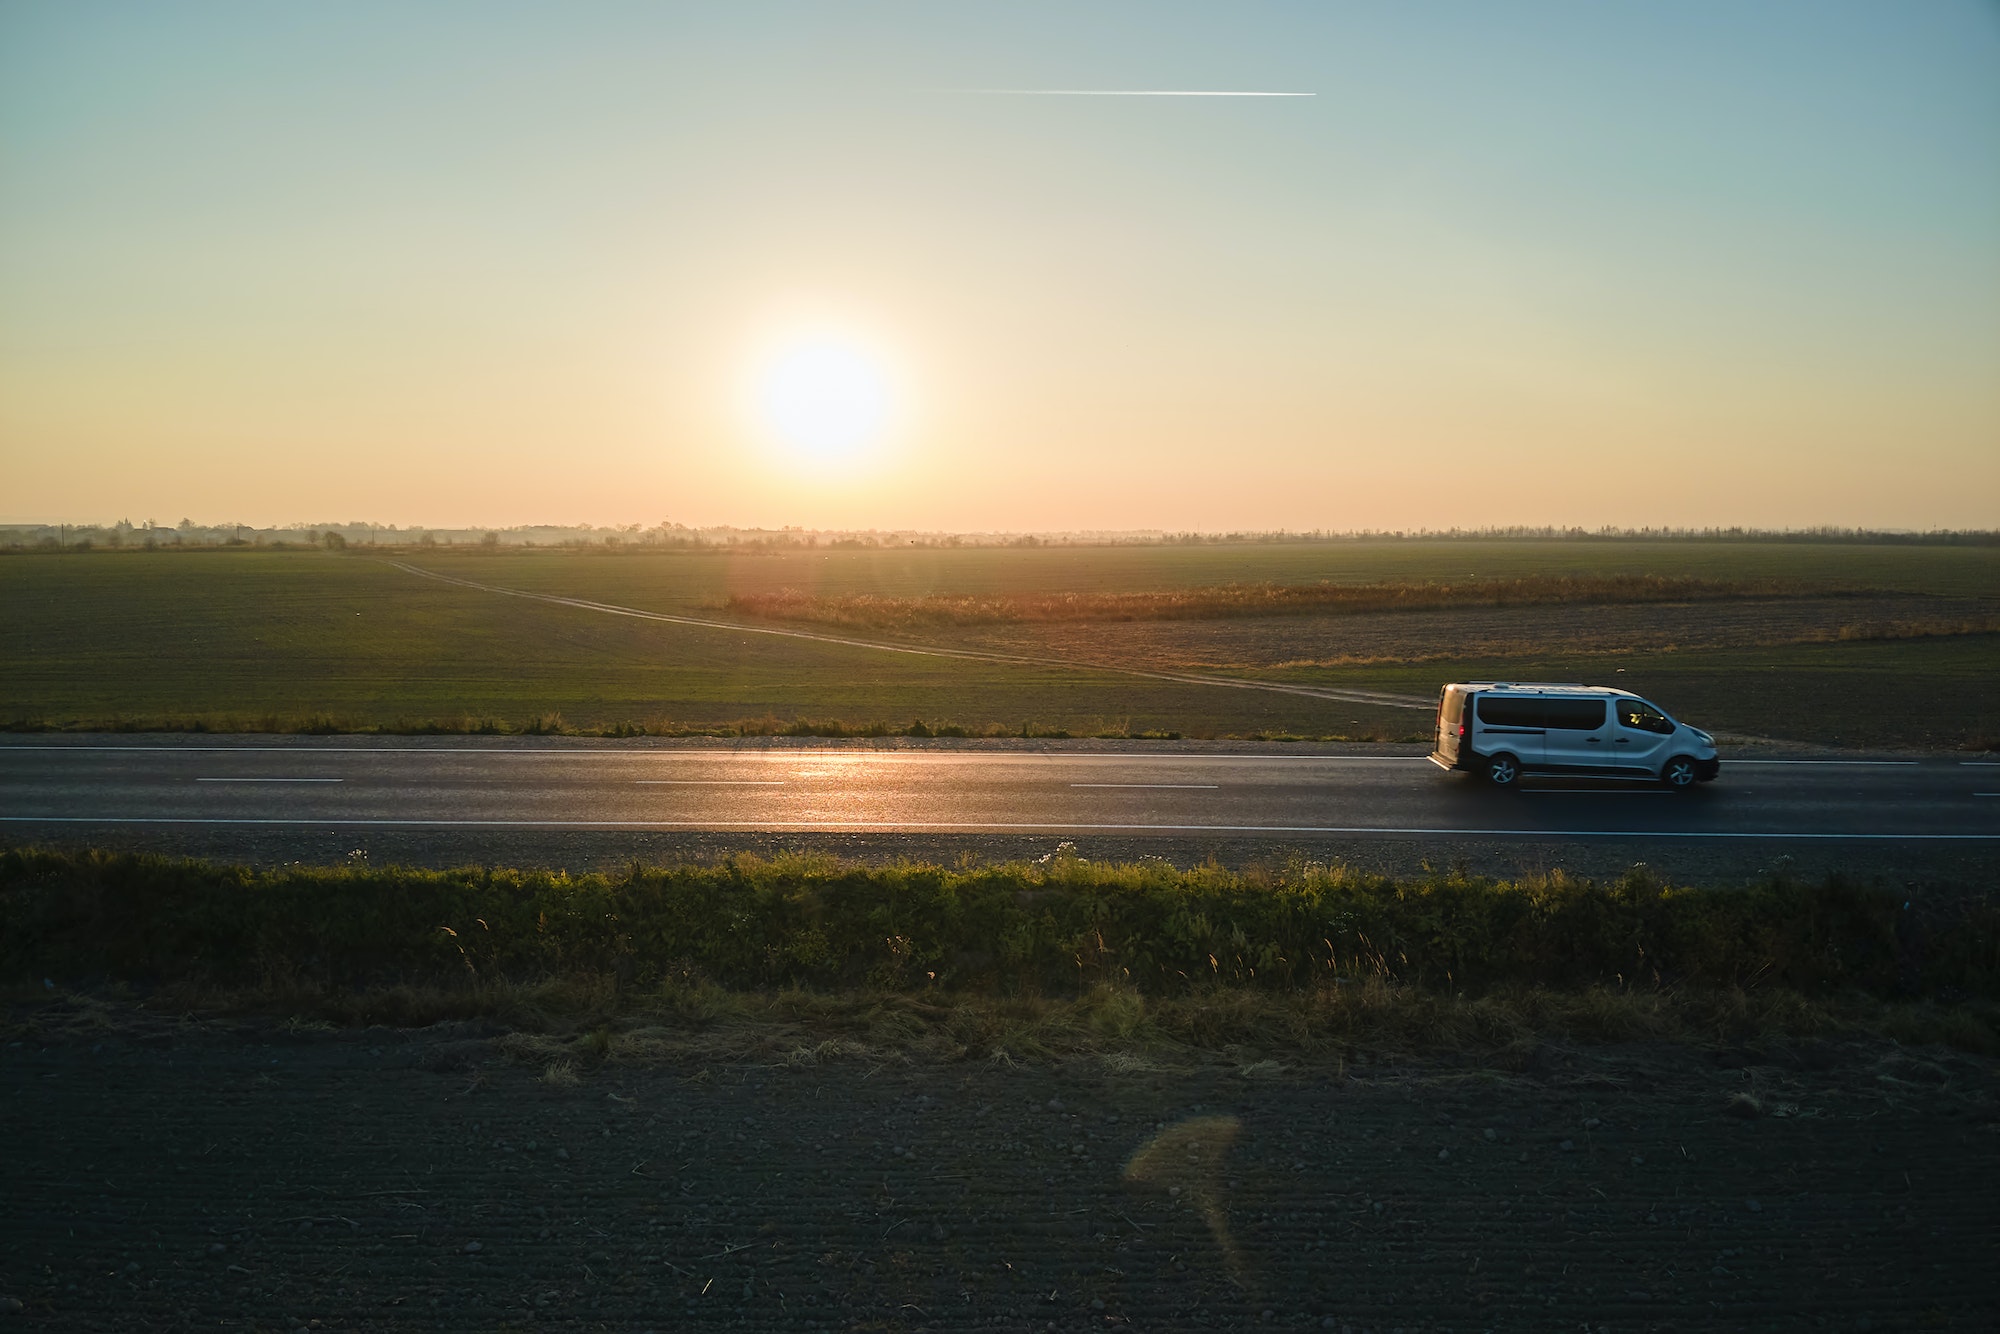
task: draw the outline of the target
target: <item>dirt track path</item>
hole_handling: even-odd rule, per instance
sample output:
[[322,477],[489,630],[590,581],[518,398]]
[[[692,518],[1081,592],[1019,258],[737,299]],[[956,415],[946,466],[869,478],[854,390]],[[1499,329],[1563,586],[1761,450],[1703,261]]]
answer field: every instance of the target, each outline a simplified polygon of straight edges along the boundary
[[[146,1037],[77,1031],[0,1046],[0,1299],[21,1329],[868,1329],[1156,1330],[1245,1326],[1349,1330],[1989,1329],[2000,1306],[2000,1143],[1993,1062],[1876,1047],[1708,1054],[1657,1049],[1542,1053],[1511,1074],[1397,1064],[1316,1073],[933,1065],[873,1067],[855,1060],[766,1066],[604,1065],[558,1087],[472,1030],[325,1034],[199,1030]],[[1241,1119],[1234,1147],[1140,1185],[1121,1179],[1128,1156],[1166,1127],[1217,1114]],[[1726,1109],[1734,1093],[1754,1092],[1766,1114],[1746,1120]],[[1204,1221],[1203,1181],[1211,1182],[1226,1239]]]
[[401,561],[384,562],[407,573],[461,587],[602,614],[743,633],[809,640],[838,646],[927,657],[939,657],[1114,674],[1145,679],[1277,693],[1425,712],[1435,711],[1436,700],[1373,690],[1320,687],[1203,673],[1197,674],[1096,661],[988,650],[861,639],[802,629],[716,620],[644,610],[578,598],[520,590],[452,576]]

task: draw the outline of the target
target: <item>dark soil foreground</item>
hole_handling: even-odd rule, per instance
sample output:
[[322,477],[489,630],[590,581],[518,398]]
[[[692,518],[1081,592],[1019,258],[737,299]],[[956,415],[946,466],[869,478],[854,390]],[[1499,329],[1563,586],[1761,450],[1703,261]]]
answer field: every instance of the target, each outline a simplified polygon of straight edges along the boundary
[[[108,1021],[101,1029],[18,1027],[0,1056],[0,1329],[595,1329],[1162,1330],[1237,1327],[1370,1330],[1993,1329],[2000,1309],[2000,1084],[1993,1061],[1875,1043],[1759,1049],[1541,1048],[1508,1072],[1386,1060],[1334,1070],[1209,1064],[1164,1070],[1127,1058],[1050,1067],[875,1062],[802,1049],[777,1065],[612,1062],[572,1073],[492,1028],[318,1032],[217,1024],[145,1029]],[[1141,1182],[1125,1180],[1127,1160],[1164,1131]]]

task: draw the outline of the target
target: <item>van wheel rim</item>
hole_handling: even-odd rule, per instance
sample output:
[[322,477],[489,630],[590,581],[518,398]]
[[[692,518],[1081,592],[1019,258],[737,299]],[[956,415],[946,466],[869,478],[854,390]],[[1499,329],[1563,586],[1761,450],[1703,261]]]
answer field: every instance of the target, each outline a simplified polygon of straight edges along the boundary
[[1683,761],[1672,763],[1668,768],[1667,779],[1670,784],[1680,787],[1689,786],[1695,779],[1693,764]]

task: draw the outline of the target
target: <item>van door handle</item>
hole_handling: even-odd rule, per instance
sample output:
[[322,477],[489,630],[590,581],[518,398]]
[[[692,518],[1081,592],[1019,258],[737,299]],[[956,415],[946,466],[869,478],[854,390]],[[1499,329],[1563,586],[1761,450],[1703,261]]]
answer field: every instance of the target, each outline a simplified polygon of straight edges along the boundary
[[1628,738],[1621,737],[1616,739],[1616,744],[1629,744],[1630,742]]
[[1585,739],[1591,744],[1597,744],[1601,743],[1601,737],[1592,736]]

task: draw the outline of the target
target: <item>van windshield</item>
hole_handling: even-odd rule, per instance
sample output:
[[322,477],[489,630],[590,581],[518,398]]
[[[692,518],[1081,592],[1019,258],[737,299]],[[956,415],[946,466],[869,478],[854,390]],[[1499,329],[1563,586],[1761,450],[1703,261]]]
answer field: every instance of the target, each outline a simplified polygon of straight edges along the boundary
[[1661,734],[1671,734],[1677,725],[1661,711],[1644,701],[1625,699],[1618,702],[1617,712],[1620,725],[1628,729]]

